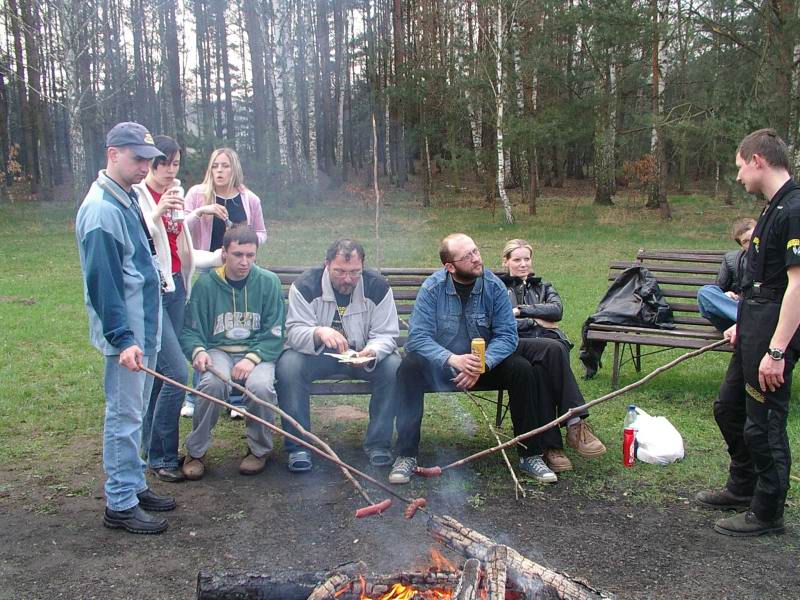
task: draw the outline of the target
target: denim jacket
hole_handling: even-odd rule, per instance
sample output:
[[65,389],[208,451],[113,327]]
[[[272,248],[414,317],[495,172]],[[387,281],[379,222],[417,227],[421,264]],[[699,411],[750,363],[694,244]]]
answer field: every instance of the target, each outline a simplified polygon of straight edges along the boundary
[[518,342],[517,326],[505,285],[490,271],[486,270],[476,281],[463,314],[461,300],[456,292],[450,274],[442,268],[426,279],[418,293],[410,319],[408,340],[405,346],[408,351],[417,353],[444,370],[447,361],[453,353],[447,347],[457,339],[461,318],[466,318],[466,329],[470,338],[482,337],[486,342],[486,367],[489,371],[514,352]]

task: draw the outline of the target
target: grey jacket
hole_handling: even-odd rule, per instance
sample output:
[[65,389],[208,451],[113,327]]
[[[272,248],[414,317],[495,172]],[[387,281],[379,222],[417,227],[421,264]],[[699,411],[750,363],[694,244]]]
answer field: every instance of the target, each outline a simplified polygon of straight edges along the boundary
[[[351,296],[351,301],[342,318],[342,324],[351,349],[358,351],[368,348],[375,351],[377,362],[397,350],[396,338],[399,334],[399,323],[392,291],[387,280],[374,269],[365,269]],[[317,267],[305,271],[292,285],[289,292],[286,325],[286,347],[305,354],[319,354],[326,350],[325,346],[315,344],[314,331],[319,326],[330,327],[337,309],[336,299],[327,268]]]

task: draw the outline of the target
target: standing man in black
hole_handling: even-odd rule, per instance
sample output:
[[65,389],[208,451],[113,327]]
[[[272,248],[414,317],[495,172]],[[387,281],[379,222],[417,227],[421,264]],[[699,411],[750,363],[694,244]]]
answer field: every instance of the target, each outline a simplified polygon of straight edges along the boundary
[[747,511],[716,521],[715,530],[724,535],[747,536],[784,532],[783,512],[788,489],[791,459],[786,428],[791,390],[792,372],[800,352],[800,218],[800,186],[790,177],[787,147],[773,129],[762,129],[749,134],[740,144],[736,154],[737,178],[750,194],[762,193],[768,202],[756,225],[749,250],[737,323],[724,333],[734,347],[734,353],[714,407],[714,414],[727,445],[731,460],[728,481],[724,489],[699,492],[696,499],[703,505],[722,509],[746,507]]

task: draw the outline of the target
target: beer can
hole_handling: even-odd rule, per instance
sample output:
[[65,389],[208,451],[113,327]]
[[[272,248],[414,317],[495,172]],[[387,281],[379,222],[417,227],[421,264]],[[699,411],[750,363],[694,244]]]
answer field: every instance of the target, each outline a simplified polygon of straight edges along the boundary
[[[183,222],[185,219],[185,212],[183,208],[178,209],[171,209],[171,219],[176,222]],[[175,186],[168,191],[173,191],[183,200],[185,194],[184,189],[180,186]]]
[[481,363],[481,367],[480,372],[483,373],[485,372],[485,356],[486,344],[484,338],[473,338],[471,341],[471,347],[472,353],[480,359]]

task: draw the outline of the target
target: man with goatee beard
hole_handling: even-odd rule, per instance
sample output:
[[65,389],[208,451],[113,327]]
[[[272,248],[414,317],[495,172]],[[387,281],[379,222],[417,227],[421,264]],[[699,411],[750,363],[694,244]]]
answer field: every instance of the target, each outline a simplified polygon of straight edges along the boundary
[[[439,252],[443,267],[424,282],[417,296],[409,325],[409,336],[405,347],[407,353],[398,371],[398,402],[396,459],[389,477],[390,484],[407,484],[416,467],[424,405],[424,395],[427,390],[444,391],[503,388],[508,391],[511,416],[515,436],[539,427],[538,397],[534,371],[526,359],[514,353],[518,342],[517,326],[505,285],[491,272],[485,270],[479,249],[471,238],[464,234],[454,233],[441,240]],[[558,479],[542,459],[542,452],[536,437],[526,441],[526,447],[518,446],[520,470],[540,482],[553,483]],[[486,344],[484,373],[481,369],[481,360],[470,351],[473,338],[483,338]]]

